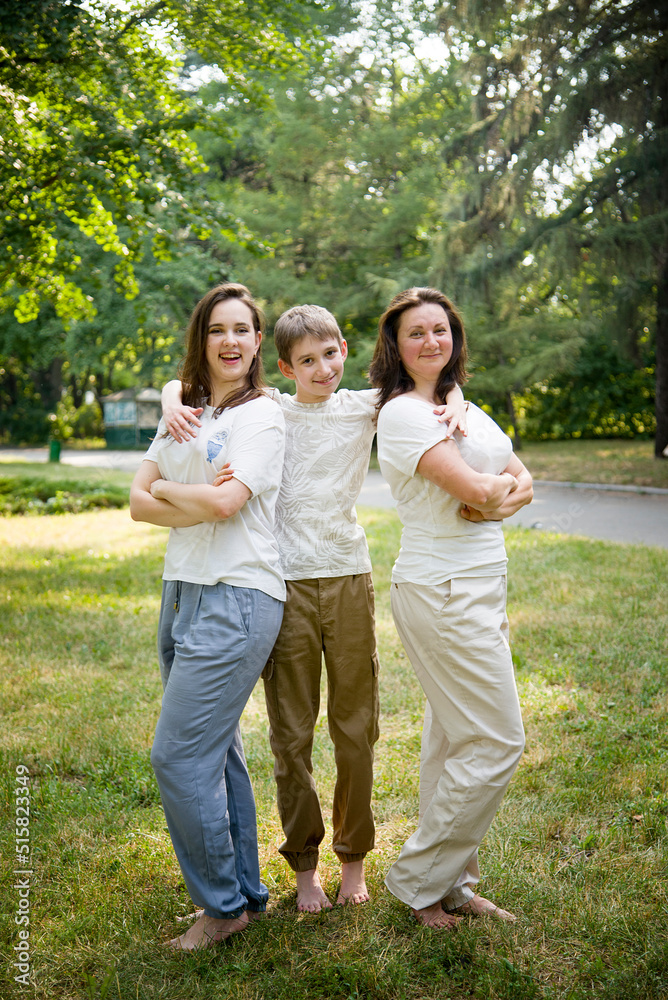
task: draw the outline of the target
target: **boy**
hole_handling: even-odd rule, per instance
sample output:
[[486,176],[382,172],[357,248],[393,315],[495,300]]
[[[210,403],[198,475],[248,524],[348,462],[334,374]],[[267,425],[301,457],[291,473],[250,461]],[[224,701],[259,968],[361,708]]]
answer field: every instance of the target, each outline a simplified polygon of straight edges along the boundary
[[[326,832],[313,776],[311,753],[318,714],[323,653],[328,680],[328,724],[335,751],[337,774],[332,813],[333,848],[342,865],[342,882],[336,903],[360,903],[369,899],[364,876],[364,857],[374,846],[374,825],[371,807],[374,745],[378,737],[378,674],[371,565],[364,531],[357,522],[354,507],[365,479],[375,428],[376,390],[338,390],[348,349],[333,315],[321,307],[306,304],[286,311],[277,321],[274,333],[282,375],[296,383],[295,396],[275,393],[286,418],[286,450],[283,478],[276,510],[276,533],[287,590],[283,625],[263,675],[277,786],[277,798],[285,839],[279,850],[296,875],[298,910],[315,913],[332,907],[318,876],[319,846]],[[167,426],[176,434],[195,433],[183,420],[196,422],[197,412],[185,414],[174,407],[180,383],[170,383],[164,393],[165,416],[182,420]],[[451,403],[463,398],[457,387]],[[449,424],[452,432],[463,412]]]

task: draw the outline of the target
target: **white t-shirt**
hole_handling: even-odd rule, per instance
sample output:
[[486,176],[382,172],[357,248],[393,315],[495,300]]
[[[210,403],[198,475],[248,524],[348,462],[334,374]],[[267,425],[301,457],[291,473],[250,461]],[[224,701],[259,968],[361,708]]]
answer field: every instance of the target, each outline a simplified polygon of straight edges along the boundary
[[[393,398],[381,409],[378,420],[378,453],[381,470],[391,489],[403,527],[400,551],[393,569],[392,581],[436,585],[458,576],[490,576],[504,573],[507,563],[501,522],[485,521],[473,524],[460,516],[461,502],[415,471],[422,455],[446,437],[446,428],[437,418],[430,403],[406,395]],[[478,473],[500,474],[507,466],[513,453],[510,439],[485,412],[470,402],[468,408],[468,434],[465,438],[457,430],[454,439],[465,462]]]
[[354,391],[341,389],[324,401],[312,404],[299,403],[294,396],[274,391],[273,398],[280,403],[286,422],[286,444],[283,477],[276,510],[276,533],[284,577],[288,580],[310,579],[359,574],[372,571],[364,529],[357,523],[355,506],[366,475],[375,428],[376,389]]
[[234,586],[260,590],[279,600],[285,600],[285,587],[280,565],[278,546],[274,536],[274,516],[282,473],[285,438],[285,425],[281,410],[272,399],[263,396],[224,411],[215,419],[213,407],[206,406],[200,418],[202,426],[195,438],[179,444],[170,436],[163,436],[166,429],[163,419],[144,458],[157,463],[162,477],[167,480],[183,483],[212,483],[224,462],[230,462],[235,478],[247,486],[252,495],[235,515],[224,520],[170,529],[165,559],[163,579],[211,585],[221,581]]

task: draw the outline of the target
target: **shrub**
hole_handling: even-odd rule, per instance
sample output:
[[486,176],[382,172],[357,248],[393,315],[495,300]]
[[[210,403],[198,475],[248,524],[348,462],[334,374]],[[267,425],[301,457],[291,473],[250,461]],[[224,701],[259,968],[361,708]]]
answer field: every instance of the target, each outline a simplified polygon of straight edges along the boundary
[[535,385],[517,400],[523,433],[527,439],[544,440],[575,438],[631,438],[639,436],[649,437],[655,432],[654,395],[654,367],[638,368],[629,360],[622,357],[614,347],[602,338],[596,338],[586,343],[571,370]]
[[128,505],[128,492],[126,488],[104,483],[92,483],[80,480],[53,480],[28,477],[0,477],[0,515],[23,514],[48,514],[75,513],[96,508],[119,508]]

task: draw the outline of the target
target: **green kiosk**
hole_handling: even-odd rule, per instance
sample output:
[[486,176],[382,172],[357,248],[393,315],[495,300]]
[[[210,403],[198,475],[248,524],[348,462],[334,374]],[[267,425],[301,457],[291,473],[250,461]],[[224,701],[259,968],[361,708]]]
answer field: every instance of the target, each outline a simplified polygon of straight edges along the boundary
[[108,449],[145,449],[155,435],[161,414],[160,392],[152,388],[122,390],[103,398],[104,419],[106,444]]

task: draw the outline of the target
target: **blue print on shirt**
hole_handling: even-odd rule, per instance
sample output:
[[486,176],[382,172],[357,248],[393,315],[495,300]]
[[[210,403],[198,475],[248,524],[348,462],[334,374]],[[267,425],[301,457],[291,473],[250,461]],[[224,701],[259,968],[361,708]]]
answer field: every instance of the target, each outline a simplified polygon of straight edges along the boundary
[[228,430],[221,430],[211,437],[207,443],[207,460],[212,463],[219,454],[223,447],[227,439],[229,432]]

